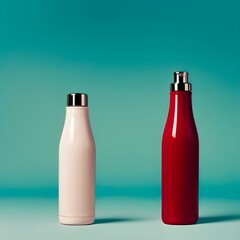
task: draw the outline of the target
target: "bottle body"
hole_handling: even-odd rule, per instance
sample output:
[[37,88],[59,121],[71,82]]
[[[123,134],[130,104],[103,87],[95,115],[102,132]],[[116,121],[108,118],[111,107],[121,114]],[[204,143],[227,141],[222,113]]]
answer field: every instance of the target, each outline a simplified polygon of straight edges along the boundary
[[192,111],[191,91],[172,91],[170,94],[170,103],[168,116],[163,135],[162,142],[162,219],[165,224],[193,224],[197,222],[198,218],[198,189],[199,167],[199,144],[198,135]]
[[94,222],[95,216],[95,145],[90,125],[88,114],[88,107],[74,106],[66,107],[66,117],[59,147],[59,221],[63,224],[90,224]]

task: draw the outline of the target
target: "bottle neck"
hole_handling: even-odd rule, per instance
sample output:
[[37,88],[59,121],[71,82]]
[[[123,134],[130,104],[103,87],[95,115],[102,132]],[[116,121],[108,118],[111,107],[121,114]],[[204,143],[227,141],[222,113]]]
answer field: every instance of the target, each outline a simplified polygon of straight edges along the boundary
[[73,122],[77,123],[84,122],[88,123],[89,121],[88,111],[88,107],[66,107],[66,117],[65,122]]
[[168,117],[167,124],[169,130],[170,128],[171,134],[174,138],[178,135],[183,135],[190,129],[196,129],[195,124],[192,108],[192,95],[190,91],[174,91],[170,92],[170,101]]
[[192,114],[192,93],[189,91],[173,91],[171,92],[170,93],[170,109],[174,109],[177,108],[179,112],[180,111],[186,111]]
[[185,123],[193,120],[194,122],[194,118],[192,108],[192,93],[189,91],[174,91],[170,92],[170,98],[169,115],[169,119],[174,119],[175,123],[177,119],[184,124]]

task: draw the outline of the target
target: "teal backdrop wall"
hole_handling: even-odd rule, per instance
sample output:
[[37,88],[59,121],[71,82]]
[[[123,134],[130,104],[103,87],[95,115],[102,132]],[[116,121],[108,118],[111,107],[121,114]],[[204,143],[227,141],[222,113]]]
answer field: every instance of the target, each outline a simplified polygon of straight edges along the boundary
[[160,196],[160,143],[169,105],[169,87],[174,71],[183,70],[188,71],[193,88],[193,107],[200,140],[200,196],[219,196],[227,198],[240,198],[240,32],[240,2],[236,0],[212,1],[207,0],[195,1],[123,0],[119,1],[103,0],[76,1],[72,0],[21,0],[0,0],[0,196],[57,196],[58,172],[58,146],[65,116],[66,94],[73,92],[84,92],[89,94],[90,115],[92,127],[97,147],[97,196],[128,195],[151,197]]

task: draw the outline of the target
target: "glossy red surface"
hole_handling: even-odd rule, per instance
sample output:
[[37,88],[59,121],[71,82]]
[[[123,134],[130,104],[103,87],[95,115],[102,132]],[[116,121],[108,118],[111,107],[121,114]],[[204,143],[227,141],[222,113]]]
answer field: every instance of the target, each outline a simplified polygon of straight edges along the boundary
[[170,92],[170,103],[168,116],[163,135],[162,142],[162,219],[165,224],[193,224],[197,222],[198,218],[198,186],[199,164],[199,146],[198,135],[193,115],[192,108],[191,92],[183,91]]

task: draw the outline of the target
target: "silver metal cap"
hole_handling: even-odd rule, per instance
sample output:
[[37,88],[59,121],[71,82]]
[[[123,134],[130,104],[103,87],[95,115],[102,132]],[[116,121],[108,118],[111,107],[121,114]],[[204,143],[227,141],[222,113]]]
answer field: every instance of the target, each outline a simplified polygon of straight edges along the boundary
[[189,73],[185,72],[179,71],[181,72],[174,72],[174,83],[171,83],[170,88],[171,91],[190,91],[192,90],[192,86],[191,85],[188,81],[188,74]]
[[81,93],[72,93],[67,95],[67,106],[72,107],[76,106],[87,107],[88,105],[88,98],[87,94]]

